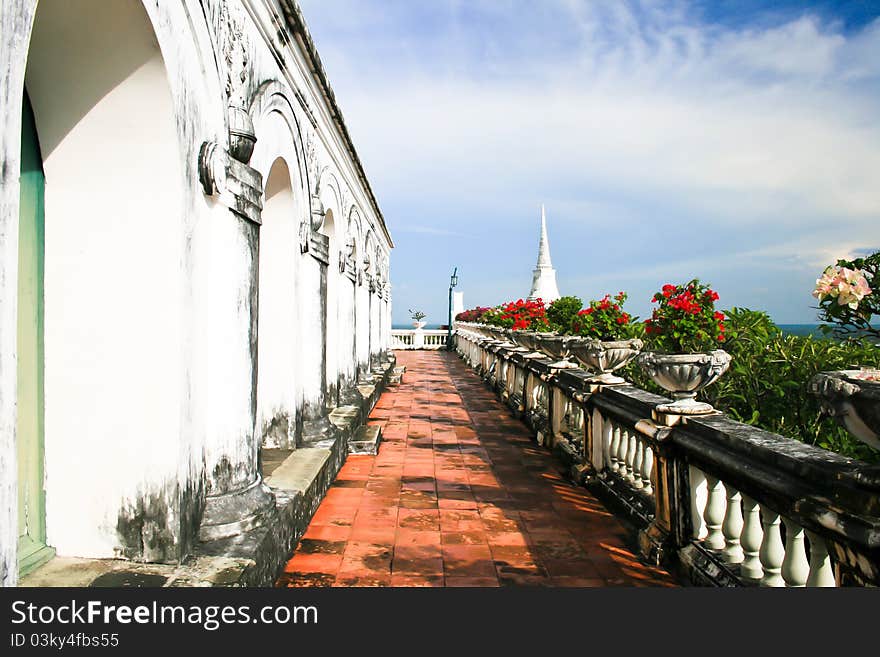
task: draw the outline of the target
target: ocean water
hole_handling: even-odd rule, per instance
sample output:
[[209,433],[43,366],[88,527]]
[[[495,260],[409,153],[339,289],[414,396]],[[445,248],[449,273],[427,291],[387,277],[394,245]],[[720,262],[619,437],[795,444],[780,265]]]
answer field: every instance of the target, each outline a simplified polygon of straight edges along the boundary
[[777,324],[778,327],[786,334],[798,336],[807,336],[811,335],[820,338],[825,336],[819,329],[819,324]]
[[[392,329],[397,330],[414,329],[412,322],[407,324],[392,324]],[[429,324],[431,323],[425,325],[424,330],[439,330],[442,324]]]

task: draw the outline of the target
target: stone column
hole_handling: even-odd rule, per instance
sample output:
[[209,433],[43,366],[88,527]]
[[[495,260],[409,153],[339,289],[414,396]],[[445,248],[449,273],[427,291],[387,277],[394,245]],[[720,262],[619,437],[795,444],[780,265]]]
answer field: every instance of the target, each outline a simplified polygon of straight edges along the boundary
[[347,246],[348,250],[341,268],[345,274],[341,279],[343,288],[347,287],[350,281],[350,292],[341,290],[338,298],[349,297],[339,334],[347,336],[347,342],[341,344],[342,350],[347,349],[347,355],[340,352],[340,359],[344,357],[345,361],[340,360],[340,378],[338,384],[340,405],[352,405],[360,402],[357,389],[358,358],[357,351],[357,277],[351,255],[352,245],[350,242]]
[[[313,231],[317,221],[313,221],[306,248],[311,256],[304,264],[304,269],[309,271],[309,276],[305,276],[307,295],[309,291],[317,292],[317,296],[303,301],[300,306],[308,316],[314,315],[315,319],[310,327],[318,336],[319,348],[313,357],[306,359],[306,369],[311,370],[317,366],[319,374],[317,381],[311,376],[311,384],[318,387],[317,395],[308,391],[304,399],[303,412],[303,443],[311,444],[331,437],[334,430],[328,416],[326,401],[327,381],[326,377],[327,321],[327,284],[329,257],[329,237]],[[306,335],[300,335],[306,350],[314,349],[316,343],[306,343]],[[308,378],[305,385],[309,385]]]
[[207,476],[205,506],[198,538],[205,541],[230,537],[260,525],[274,510],[274,497],[262,480],[258,465],[259,436],[256,431],[258,260],[260,216],[262,205],[262,177],[248,165],[255,141],[252,121],[243,109],[229,107],[230,136],[228,149],[222,144],[207,142],[202,145],[199,161],[199,173],[204,192],[231,210],[224,220],[211,226],[206,246],[211,255],[207,277],[197,277],[196,288],[205,288],[194,296],[204,299],[204,329],[208,343],[204,355],[208,360],[204,385],[210,389],[211,410],[205,447],[205,460]]

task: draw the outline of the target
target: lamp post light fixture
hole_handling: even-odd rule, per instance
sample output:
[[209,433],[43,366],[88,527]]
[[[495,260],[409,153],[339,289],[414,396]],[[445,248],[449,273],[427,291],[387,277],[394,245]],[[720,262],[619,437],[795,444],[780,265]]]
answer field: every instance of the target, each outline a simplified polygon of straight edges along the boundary
[[450,279],[448,306],[448,331],[446,348],[449,352],[453,349],[452,334],[453,336],[452,321],[452,300],[453,290],[458,284],[457,267],[455,267]]

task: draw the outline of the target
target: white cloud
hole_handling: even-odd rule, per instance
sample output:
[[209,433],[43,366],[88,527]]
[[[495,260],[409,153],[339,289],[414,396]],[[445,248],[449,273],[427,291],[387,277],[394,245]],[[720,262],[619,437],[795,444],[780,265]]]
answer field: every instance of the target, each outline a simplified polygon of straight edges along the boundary
[[[638,240],[637,222],[661,224],[666,234],[717,241],[723,253],[678,262],[678,267],[735,266],[738,261],[769,271],[790,260],[804,272],[864,245],[880,243],[880,18],[854,33],[808,12],[774,24],[754,22],[738,29],[700,22],[688,2],[608,3],[562,0],[537,3],[499,2],[366,3],[303,3],[307,19],[316,14],[327,28],[327,41],[316,31],[316,40],[380,204],[408,212],[389,221],[401,231],[478,233],[482,228],[511,230],[519,220],[533,221],[535,204],[544,199],[562,239],[589,239],[594,232],[629,226],[627,252],[644,275],[668,272],[655,242]],[[408,217],[429,206],[444,224],[407,228]],[[554,262],[560,271],[589,267],[564,257]]]

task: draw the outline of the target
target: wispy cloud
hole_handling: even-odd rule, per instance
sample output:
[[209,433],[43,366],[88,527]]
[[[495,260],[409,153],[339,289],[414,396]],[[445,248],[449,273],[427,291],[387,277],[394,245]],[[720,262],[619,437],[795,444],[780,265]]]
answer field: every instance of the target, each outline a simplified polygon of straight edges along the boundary
[[[748,290],[723,268],[745,266],[770,276],[784,261],[800,273],[768,282],[767,309],[779,315],[810,314],[811,269],[880,239],[880,20],[868,18],[847,29],[831,8],[793,13],[755,11],[734,21],[711,20],[699,6],[683,1],[640,3],[549,0],[538,3],[509,0],[438,1],[429,3],[303,0],[304,9],[359,150],[398,242],[392,277],[420,279],[413,291],[437,288],[437,306],[444,304],[443,282],[430,282],[400,254],[418,235],[462,239],[454,257],[465,260],[463,269],[493,276],[496,296],[522,296],[533,264],[537,203],[548,202],[554,258],[561,279],[576,285],[607,274],[613,262],[644,263],[643,276],[690,278],[689,267],[729,284],[729,295],[747,297]],[[425,300],[394,298],[399,309]],[[518,257],[520,273],[498,259]],[[406,225],[414,214],[420,217],[418,226]],[[483,240],[476,249],[467,235]]]

